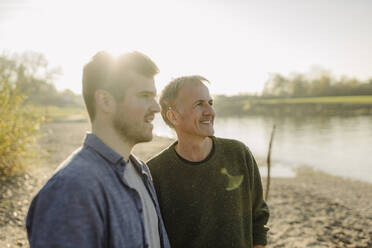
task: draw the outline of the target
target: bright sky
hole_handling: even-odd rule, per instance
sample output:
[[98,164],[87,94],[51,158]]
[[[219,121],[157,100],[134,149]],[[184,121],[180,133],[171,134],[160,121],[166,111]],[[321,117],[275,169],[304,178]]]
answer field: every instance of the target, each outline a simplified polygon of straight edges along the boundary
[[77,93],[81,93],[81,73],[83,65],[99,50],[106,50],[114,54],[119,54],[127,51],[138,50],[150,56],[157,64],[161,71],[156,79],[159,91],[171,78],[187,74],[199,74],[210,80],[215,94],[234,94],[244,92],[260,92],[271,73],[280,73],[288,76],[291,72],[307,72],[312,66],[317,65],[332,71],[335,76],[345,75],[363,80],[372,77],[372,1],[368,0],[221,0],[208,1],[204,0],[127,0],[82,1],[76,0],[0,0],[0,51],[19,52],[29,50],[43,53],[52,66],[61,66],[64,75],[55,82],[58,89],[70,88]]

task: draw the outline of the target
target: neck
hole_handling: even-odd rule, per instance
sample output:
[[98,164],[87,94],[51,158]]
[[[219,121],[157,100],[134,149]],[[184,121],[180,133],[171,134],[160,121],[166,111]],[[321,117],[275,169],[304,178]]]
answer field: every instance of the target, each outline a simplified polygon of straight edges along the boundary
[[205,137],[198,139],[194,139],[196,138],[190,139],[185,137],[181,137],[181,139],[178,135],[178,142],[175,147],[176,152],[182,157],[186,159],[187,160],[194,162],[198,162],[203,160],[208,156],[211,151],[213,147],[213,142],[211,138],[209,137]]
[[92,123],[92,133],[98,137],[101,141],[107,145],[116,152],[123,156],[124,160],[128,161],[129,160],[129,156],[131,152],[134,145],[124,139],[121,135],[116,132],[112,126],[107,123],[103,124],[98,123],[94,123],[93,125]]

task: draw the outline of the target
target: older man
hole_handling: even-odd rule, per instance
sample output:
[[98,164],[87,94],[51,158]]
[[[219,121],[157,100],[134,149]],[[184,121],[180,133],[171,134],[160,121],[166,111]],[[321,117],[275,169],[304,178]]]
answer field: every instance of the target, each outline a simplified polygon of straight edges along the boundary
[[31,203],[26,224],[30,248],[108,248],[141,247],[168,248],[169,244],[149,171],[146,165],[131,154],[133,146],[137,143],[151,141],[154,115],[161,109],[155,100],[156,92],[153,77],[159,71],[155,64],[146,56],[138,52],[127,53],[115,59],[104,52],[100,52],[83,68],[83,96],[92,126],[92,133],[87,134],[83,145],[68,159],[39,192]]
[[206,84],[206,79],[200,76],[187,76],[174,79],[165,88],[160,96],[161,112],[164,121],[175,130],[178,140],[148,162],[153,178],[164,220],[172,247],[202,248],[211,247],[238,248],[263,247],[267,244],[266,234],[268,229],[264,226],[268,222],[269,213],[268,208],[263,199],[261,179],[256,163],[249,149],[242,143],[235,140],[218,138],[214,136],[214,125],[215,112],[213,108],[213,102]]

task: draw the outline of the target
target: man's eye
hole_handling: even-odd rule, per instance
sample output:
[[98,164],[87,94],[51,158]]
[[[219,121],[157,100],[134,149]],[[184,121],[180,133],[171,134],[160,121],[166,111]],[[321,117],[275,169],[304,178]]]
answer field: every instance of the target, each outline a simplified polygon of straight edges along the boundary
[[141,96],[141,97],[149,99],[155,97],[153,95],[149,94],[144,94],[142,95]]

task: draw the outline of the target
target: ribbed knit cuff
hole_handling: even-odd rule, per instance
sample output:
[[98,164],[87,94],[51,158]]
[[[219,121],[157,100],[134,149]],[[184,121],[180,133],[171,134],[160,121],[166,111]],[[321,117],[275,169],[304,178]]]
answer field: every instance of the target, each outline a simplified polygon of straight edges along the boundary
[[259,232],[254,232],[253,235],[253,245],[267,245],[267,234],[268,228],[263,228],[260,232],[258,231]]

